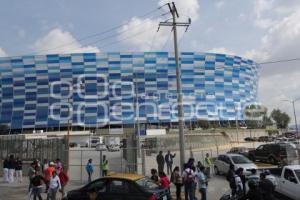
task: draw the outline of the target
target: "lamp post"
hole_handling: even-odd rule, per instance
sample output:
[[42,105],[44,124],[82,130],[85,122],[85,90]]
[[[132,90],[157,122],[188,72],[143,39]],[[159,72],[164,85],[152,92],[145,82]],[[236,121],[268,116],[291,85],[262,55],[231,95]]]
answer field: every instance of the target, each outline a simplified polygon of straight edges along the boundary
[[300,97],[299,97],[293,100],[283,100],[281,101],[286,101],[291,103],[293,107],[294,118],[295,122],[296,133],[299,140],[299,136],[298,127],[297,120],[295,108],[295,102],[299,100],[300,100]]

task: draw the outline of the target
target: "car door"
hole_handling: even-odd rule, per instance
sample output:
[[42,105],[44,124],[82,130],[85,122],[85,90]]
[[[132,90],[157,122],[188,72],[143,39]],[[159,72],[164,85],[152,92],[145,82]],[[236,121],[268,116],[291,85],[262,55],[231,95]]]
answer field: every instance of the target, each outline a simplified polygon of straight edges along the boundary
[[300,186],[298,181],[295,175],[293,170],[287,169],[285,169],[284,176],[281,180],[283,182],[279,183],[282,185],[282,192],[286,194],[285,195],[293,199],[297,199],[300,198],[296,195],[298,194],[297,191],[298,191]]
[[215,164],[218,169],[220,173],[223,173],[224,163],[224,156],[223,155],[219,155],[218,158],[219,159],[217,159]]
[[126,200],[126,195],[127,197],[130,191],[130,187],[127,181],[125,180],[117,179],[113,179],[109,181],[108,186],[108,190],[106,194],[105,198],[98,198],[101,200]]
[[230,170],[229,169],[231,162],[230,158],[226,155],[224,157],[224,163],[223,167],[224,173],[226,173]]
[[107,189],[106,180],[100,179],[102,180],[96,180],[90,183],[83,188],[77,192],[72,197],[72,199],[84,200],[89,200],[88,192],[93,190],[97,191],[97,195],[103,196]]
[[266,145],[262,145],[258,147],[255,152],[255,158],[258,159],[262,159],[263,152],[264,150],[264,146]]

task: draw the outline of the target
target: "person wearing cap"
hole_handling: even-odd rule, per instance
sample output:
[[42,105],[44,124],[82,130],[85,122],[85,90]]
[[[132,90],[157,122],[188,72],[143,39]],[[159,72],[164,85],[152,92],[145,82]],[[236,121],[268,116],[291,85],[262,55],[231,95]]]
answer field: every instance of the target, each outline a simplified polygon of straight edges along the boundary
[[50,162],[49,165],[49,166],[44,172],[44,174],[46,182],[46,192],[47,192],[49,188],[49,184],[52,176],[52,174],[55,170],[55,169],[54,165],[55,166],[54,162]]

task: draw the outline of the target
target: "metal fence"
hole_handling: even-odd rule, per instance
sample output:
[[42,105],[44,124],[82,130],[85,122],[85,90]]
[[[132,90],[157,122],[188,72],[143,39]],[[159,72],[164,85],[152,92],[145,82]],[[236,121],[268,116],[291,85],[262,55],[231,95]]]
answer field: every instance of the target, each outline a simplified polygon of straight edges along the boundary
[[24,169],[25,172],[31,162],[35,159],[41,160],[46,159],[54,161],[58,158],[60,158],[63,164],[66,164],[67,156],[66,143],[64,138],[58,138],[36,139],[28,139],[23,135],[2,135],[0,138],[0,161],[1,159],[0,165],[2,169],[2,159],[3,161],[7,156],[12,155],[19,158],[23,161]]

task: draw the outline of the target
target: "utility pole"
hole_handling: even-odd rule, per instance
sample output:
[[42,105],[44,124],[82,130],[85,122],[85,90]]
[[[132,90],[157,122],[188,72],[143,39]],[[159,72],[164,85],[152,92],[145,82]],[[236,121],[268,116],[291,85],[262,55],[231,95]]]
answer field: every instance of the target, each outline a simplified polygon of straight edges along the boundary
[[298,127],[297,120],[295,108],[295,101],[296,100],[292,101],[294,114],[295,123],[296,133],[299,140],[299,136]]
[[179,133],[179,137],[180,157],[180,163],[181,167],[183,167],[185,162],[185,143],[184,130],[183,111],[182,96],[181,75],[181,69],[179,61],[178,49],[177,38],[177,26],[181,26],[186,27],[186,32],[191,22],[191,21],[190,17],[188,23],[176,22],[176,18],[180,18],[178,13],[174,2],[171,3],[173,4],[167,3],[167,4],[172,15],[172,22],[168,22],[168,20],[164,22],[159,22],[159,26],[157,31],[159,31],[160,26],[171,26],[173,31],[174,37],[174,50],[175,54],[176,70],[176,75],[177,93],[178,115]]

